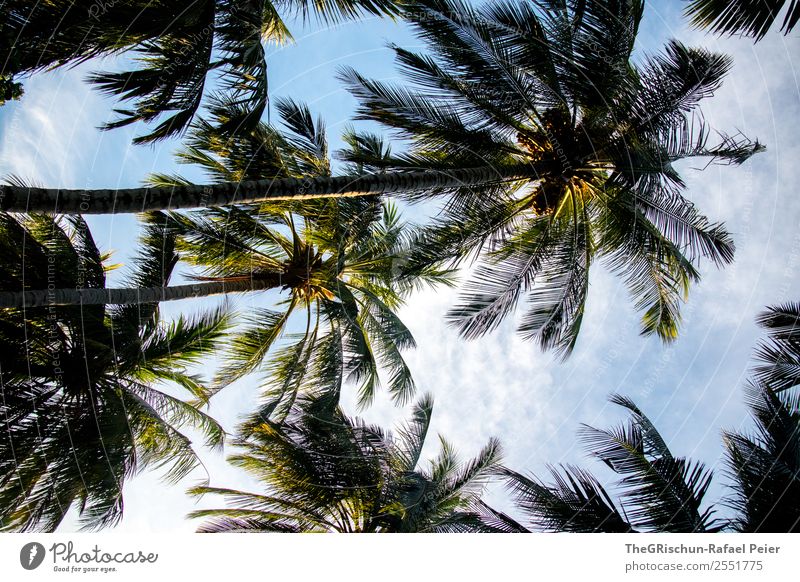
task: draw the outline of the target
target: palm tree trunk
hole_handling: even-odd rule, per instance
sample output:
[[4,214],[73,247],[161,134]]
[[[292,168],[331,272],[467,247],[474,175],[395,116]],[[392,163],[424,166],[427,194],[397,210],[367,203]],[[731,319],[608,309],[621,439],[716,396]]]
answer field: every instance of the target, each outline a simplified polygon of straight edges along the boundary
[[18,309],[57,306],[100,305],[112,304],[117,305],[145,304],[232,293],[238,293],[271,289],[283,286],[279,276],[274,277],[228,281],[214,281],[165,287],[137,288],[94,288],[72,289],[31,290],[16,292],[0,292],[0,308],[13,308]]
[[105,214],[136,213],[145,211],[220,206],[234,203],[241,204],[268,201],[282,201],[315,198],[329,198],[416,191],[503,182],[521,178],[534,179],[553,170],[552,163],[519,164],[502,167],[485,167],[444,170],[410,171],[397,171],[366,175],[329,176],[271,179],[204,185],[181,185],[170,187],[86,190],[51,189],[11,185],[0,185],[0,210],[8,212],[43,212],[67,214]]

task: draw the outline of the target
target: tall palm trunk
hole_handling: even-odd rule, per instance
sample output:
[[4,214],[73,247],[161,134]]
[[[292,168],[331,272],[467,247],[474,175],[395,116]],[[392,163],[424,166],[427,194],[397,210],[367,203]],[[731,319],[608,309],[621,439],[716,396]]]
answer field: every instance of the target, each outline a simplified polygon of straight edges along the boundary
[[282,286],[281,278],[277,274],[273,276],[229,281],[212,281],[165,287],[135,288],[98,288],[31,290],[16,292],[0,292],[0,308],[27,308],[57,306],[97,305],[117,305],[155,303],[165,301],[171,301],[222,294],[266,290]]
[[320,176],[301,178],[268,179],[207,185],[185,185],[165,187],[86,190],[73,190],[4,185],[0,186],[0,210],[8,212],[46,212],[68,214],[107,214],[136,213],[145,211],[220,206],[233,203],[240,204],[274,200],[279,201],[316,198],[359,196],[374,194],[419,191],[434,188],[450,188],[506,181],[520,178],[535,179],[554,170],[554,164],[549,163],[519,164],[500,167],[484,167],[427,171],[395,171],[368,175]]

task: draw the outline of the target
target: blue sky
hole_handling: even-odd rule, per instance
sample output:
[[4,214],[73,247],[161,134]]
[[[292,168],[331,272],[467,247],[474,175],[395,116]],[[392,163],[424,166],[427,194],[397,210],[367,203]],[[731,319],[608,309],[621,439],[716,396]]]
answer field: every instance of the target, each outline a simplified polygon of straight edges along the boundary
[[[746,39],[721,39],[686,29],[680,15],[681,2],[649,2],[637,45],[639,52],[653,53],[670,37],[733,55],[736,64],[722,88],[703,106],[706,119],[717,129],[758,137],[769,149],[741,167],[712,166],[702,171],[686,165],[687,196],[712,220],[725,222],[737,245],[736,262],[722,271],[703,263],[703,280],[691,293],[680,338],[669,346],[638,334],[639,318],[625,288],[601,267],[593,269],[587,313],[574,355],[564,364],[515,337],[512,317],[494,333],[477,341],[463,342],[442,320],[457,293],[443,290],[415,294],[400,315],[413,331],[419,348],[406,354],[419,388],[436,396],[432,429],[445,435],[465,457],[474,455],[492,435],[502,439],[507,466],[541,473],[545,463],[571,462],[602,472],[574,440],[580,422],[604,428],[623,416],[605,400],[612,391],[631,396],[662,431],[674,453],[702,460],[713,467],[721,460],[720,430],[749,427],[741,389],[758,332],[753,320],[763,306],[800,298],[800,199],[794,190],[800,181],[800,141],[796,129],[800,111],[800,91],[792,57],[800,55],[797,33],[785,38],[773,32],[757,45]],[[51,187],[120,187],[137,185],[148,173],[180,171],[196,179],[200,176],[174,164],[171,154],[179,144],[173,140],[153,147],[130,146],[130,138],[143,132],[139,127],[99,133],[95,128],[109,118],[113,104],[81,82],[86,73],[101,66],[94,62],[75,69],[38,75],[27,82],[24,101],[0,107],[0,175],[15,174]],[[270,94],[303,100],[325,118],[333,148],[345,124],[350,123],[355,102],[335,77],[338,66],[349,65],[372,78],[400,81],[386,42],[410,48],[423,48],[405,26],[372,18],[331,28],[294,25],[295,44],[269,49]],[[157,473],[144,473],[126,486],[126,516],[116,531],[191,531],[198,525],[183,518],[192,508],[218,506],[217,500],[189,501],[183,491],[206,475],[201,469],[176,487],[160,484]],[[136,222],[129,216],[91,218],[92,229],[103,250],[115,249],[117,261],[125,262],[135,248]],[[248,377],[214,398],[210,411],[228,428],[256,402],[257,379]],[[257,489],[257,484],[225,464],[222,453],[202,453],[214,485]],[[380,396],[362,416],[387,426],[409,414]],[[268,304],[274,298],[263,294],[233,301],[241,309]],[[193,312],[214,301],[172,303],[165,312]],[[506,500],[500,486],[489,490],[489,501],[505,508]],[[718,498],[723,480],[719,474],[708,498]],[[345,407],[355,412],[353,392],[345,394]],[[437,441],[430,437],[428,453],[434,455]],[[75,524],[70,520],[61,527],[68,532]]]

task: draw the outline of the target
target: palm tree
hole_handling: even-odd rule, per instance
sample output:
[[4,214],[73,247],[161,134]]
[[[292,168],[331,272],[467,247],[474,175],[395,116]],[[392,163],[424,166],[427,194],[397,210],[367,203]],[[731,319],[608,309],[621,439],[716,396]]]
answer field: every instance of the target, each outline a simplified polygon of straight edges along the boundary
[[138,122],[153,123],[163,119],[151,132],[135,139],[134,143],[146,143],[176,135],[185,129],[200,109],[210,75],[219,74],[220,90],[243,105],[244,114],[226,129],[236,130],[240,124],[253,125],[261,116],[268,102],[267,71],[263,42],[287,42],[292,37],[279,13],[289,9],[307,15],[312,12],[324,22],[333,23],[367,14],[395,16],[399,11],[393,0],[340,0],[309,3],[305,0],[277,4],[267,0],[250,0],[243,2],[228,0],[167,0],[112,2],[92,0],[53,0],[46,2],[27,0],[3,0],[4,19],[0,24],[0,72],[11,76],[28,75],[38,71],[79,64],[96,57],[121,53],[133,56],[134,68],[121,73],[94,73],[89,80],[103,91],[132,105],[114,110],[120,116],[103,127],[109,129]]
[[769,338],[761,343],[757,352],[758,363],[755,369],[753,382],[748,385],[746,391],[749,405],[756,423],[754,435],[725,431],[726,461],[735,486],[727,504],[736,511],[735,530],[746,532],[800,532],[800,394],[796,390],[800,380],[800,304],[795,302],[769,308],[759,316],[758,322],[768,330]]
[[[123,514],[122,490],[125,480],[143,468],[169,467],[165,478],[177,481],[198,464],[190,439],[180,431],[184,426],[196,428],[210,446],[221,446],[224,433],[216,422],[198,409],[210,395],[198,378],[186,372],[186,366],[200,362],[217,345],[227,326],[227,316],[221,311],[164,323],[154,302],[116,308],[112,306],[47,307],[23,310],[3,309],[0,319],[0,530],[55,530],[70,508],[77,509],[81,523],[89,529],[114,524]],[[49,285],[100,288],[105,284],[109,256],[99,252],[85,222],[80,217],[58,218],[42,215],[15,216],[2,214],[0,218],[0,246],[3,257],[1,286],[19,287],[23,281],[45,289]],[[135,269],[126,281],[132,286],[164,285],[176,262],[174,242],[156,229],[146,229]]]
[[243,452],[229,457],[231,463],[263,481],[265,492],[254,493],[204,486],[191,490],[193,495],[218,494],[229,500],[229,508],[199,510],[190,514],[191,518],[208,518],[198,532],[268,531],[287,532],[490,532],[498,529],[481,519],[479,495],[500,458],[499,444],[492,439],[470,462],[460,464],[451,445],[441,438],[441,453],[426,467],[420,467],[421,452],[428,432],[433,404],[430,396],[425,396],[414,405],[411,420],[393,435],[360,420],[347,417],[337,405],[335,395],[328,394],[299,401],[282,424],[267,420],[248,437],[238,443]]
[[[335,204],[323,214],[307,219],[299,229],[294,214],[283,215],[287,229],[293,229],[290,239],[267,227],[264,221],[239,209],[207,212],[204,217],[184,217],[181,221],[184,231],[182,248],[188,260],[202,266],[208,278],[222,281],[260,278],[264,272],[280,269],[283,296],[274,309],[254,307],[244,320],[242,328],[231,339],[226,363],[216,377],[220,387],[266,365],[269,375],[266,409],[270,411],[278,404],[285,411],[303,385],[314,388],[339,386],[345,378],[359,382],[359,404],[368,405],[380,383],[379,371],[387,372],[389,392],[398,403],[405,403],[414,391],[414,383],[400,350],[416,346],[412,334],[394,312],[403,304],[403,294],[395,288],[392,273],[401,227],[393,208],[376,205],[374,200],[362,199],[363,204]],[[267,413],[260,411],[256,419]]]
[[[110,190],[72,190],[2,186],[0,209],[11,211],[49,211],[67,213],[124,213],[263,201],[368,195],[384,193],[463,193],[464,187],[491,185],[503,192],[520,183],[538,185],[540,211],[556,205],[558,184],[573,184],[570,179],[598,175],[604,185],[646,193],[672,191],[683,185],[672,164],[680,159],[707,156],[713,160],[740,163],[763,146],[741,137],[722,136],[719,145],[708,146],[709,128],[690,115],[698,102],[716,89],[730,66],[730,58],[670,42],[664,54],[648,59],[643,68],[629,62],[642,9],[642,1],[590,0],[532,2],[521,0],[495,3],[476,9],[457,1],[425,0],[408,5],[403,15],[431,44],[439,60],[397,49],[398,58],[411,77],[430,89],[425,96],[368,82],[349,70],[345,75],[365,102],[363,116],[379,120],[415,139],[415,153],[364,165],[384,169],[380,174],[332,176],[308,175],[306,180],[261,176],[245,181],[208,186],[189,184]],[[677,198],[678,222],[695,217]],[[545,189],[556,198],[546,204]]]
[[548,484],[533,476],[527,477],[508,469],[502,471],[508,478],[519,507],[528,517],[533,528],[540,531],[601,532],[717,532],[726,524],[714,518],[715,508],[701,508],[711,480],[711,472],[701,463],[674,456],[654,426],[632,401],[615,394],[610,400],[628,410],[632,416],[628,423],[606,430],[583,426],[579,437],[591,453],[621,477],[617,483],[620,493],[616,502],[598,479],[588,472],[573,466],[549,467],[554,483]]
[[615,395],[610,400],[631,412],[631,420],[626,424],[606,431],[583,426],[580,436],[589,451],[621,477],[617,485],[620,492],[616,501],[600,480],[586,470],[571,466],[549,467],[553,482],[547,483],[533,476],[525,476],[507,468],[501,469],[515,495],[518,507],[529,519],[531,527],[538,531],[601,532],[700,532],[725,531],[790,533],[800,531],[800,397],[789,392],[798,386],[797,368],[787,363],[797,359],[800,334],[800,303],[769,307],[757,320],[769,330],[770,338],[759,345],[753,379],[746,387],[747,402],[755,422],[755,435],[749,435],[734,431],[724,431],[725,460],[730,479],[723,505],[733,512],[729,519],[715,519],[716,506],[701,508],[713,475],[700,463],[674,457],[655,427],[630,399]]
[[[187,262],[201,269],[201,285],[271,282],[287,294],[276,309],[256,308],[247,317],[242,328],[231,340],[226,363],[216,378],[219,388],[261,367],[266,358],[269,377],[265,406],[249,422],[259,424],[262,418],[288,411],[300,388],[337,390],[345,378],[360,382],[359,401],[364,406],[374,397],[381,369],[388,374],[388,389],[398,403],[408,402],[415,386],[400,350],[415,346],[412,334],[395,314],[413,284],[447,282],[447,273],[432,268],[413,281],[397,281],[398,262],[406,252],[404,226],[394,205],[381,203],[375,196],[334,200],[313,200],[300,203],[245,205],[207,209],[186,214],[152,215],[179,239],[178,248]],[[253,131],[228,138],[218,129],[236,115],[236,106],[220,103],[211,122],[204,122],[194,129],[180,160],[201,167],[215,181],[239,181],[254,175],[301,176],[308,173],[331,174],[325,128],[321,119],[314,120],[308,108],[289,100],[278,100],[277,105],[287,132],[261,123]],[[151,182],[157,184],[185,184],[179,176],[153,175]],[[293,316],[304,312],[297,327],[304,331],[291,333]]]
[[[531,305],[519,328],[522,334],[566,355],[573,348],[582,318],[591,263],[599,257],[625,278],[638,307],[644,311],[642,331],[669,340],[676,336],[680,318],[679,308],[691,283],[700,277],[696,266],[702,256],[721,266],[733,260],[733,241],[721,225],[712,223],[681,195],[684,184],[673,164],[684,159],[707,156],[711,161],[739,164],[764,147],[741,136],[721,136],[718,144],[710,145],[711,130],[694,111],[699,102],[717,90],[732,61],[726,57],[671,41],[664,52],[636,65],[630,59],[643,7],[641,1],[534,2],[511,0],[472,8],[456,0],[421,0],[405,15],[431,47],[433,55],[418,55],[396,46],[397,58],[416,90],[369,81],[350,69],[342,73],[361,102],[360,117],[381,123],[409,139],[409,149],[400,155],[353,150],[343,156],[368,172],[334,177],[309,171],[305,180],[268,175],[206,187],[184,183],[113,191],[66,191],[5,188],[0,202],[5,208],[56,207],[66,212],[98,212],[328,197],[355,197],[378,193],[401,193],[411,201],[447,194],[443,213],[418,238],[405,274],[445,261],[450,267],[471,256],[484,258],[451,319],[466,337],[476,337],[496,327],[526,292]],[[353,138],[366,144],[374,137],[362,134]]]
[[685,11],[691,22],[696,27],[708,29],[714,33],[731,35],[738,34],[754,38],[756,43],[762,39],[772,26],[784,7],[789,4],[780,29],[785,35],[789,34],[800,19],[800,2],[793,0],[789,3],[785,0],[691,0]]
[[[258,423],[263,416],[286,410],[303,387],[334,389],[347,379],[359,383],[359,403],[368,405],[380,384],[381,371],[388,376],[388,389],[395,401],[406,403],[414,391],[414,383],[400,350],[415,346],[412,334],[395,314],[407,292],[423,283],[449,283],[447,272],[433,268],[397,282],[398,263],[406,253],[406,236],[396,208],[373,197],[354,198],[265,205],[239,205],[180,214],[149,213],[145,218],[149,228],[177,238],[176,247],[186,261],[202,270],[195,283],[169,287],[57,289],[45,284],[39,290],[0,291],[0,306],[121,304],[180,299],[223,293],[264,290],[287,291],[288,297],[278,303],[279,310],[258,308],[246,317],[243,328],[231,338],[226,364],[217,375],[216,390],[261,367],[266,358],[269,375],[263,408],[250,421]],[[284,132],[261,122],[252,131],[232,137],[219,130],[241,110],[237,104],[218,103],[211,122],[202,121],[194,128],[180,160],[200,166],[215,180],[243,179],[254,173],[283,176],[330,172],[324,123],[313,119],[307,107],[283,99],[276,104],[288,131]],[[186,183],[180,176],[154,175],[150,181],[157,184]],[[291,319],[303,309],[302,333],[296,333]]]
[[705,257],[720,267],[733,259],[734,244],[722,225],[709,222],[682,194],[684,184],[674,164],[681,160],[704,156],[718,162],[739,164],[763,147],[744,138],[721,135],[717,145],[710,145],[711,130],[694,111],[700,101],[714,93],[732,64],[729,58],[671,41],[663,52],[633,64],[631,56],[643,9],[642,1],[544,1],[508,0],[473,8],[456,0],[421,0],[411,22],[432,51],[420,55],[395,46],[396,57],[411,86],[397,87],[369,80],[349,69],[342,73],[361,103],[358,117],[385,125],[410,141],[410,151],[387,160],[360,159],[386,171],[405,168],[447,171],[453,168],[484,166],[504,168],[522,164],[550,167],[534,179],[522,179],[489,188],[452,188],[443,212],[419,235],[408,268],[444,261],[453,266],[471,257],[480,260],[460,302],[448,316],[464,337],[475,338],[495,328],[527,294],[527,310],[518,328],[522,336],[568,355],[575,345],[583,316],[591,265],[599,257],[625,280],[643,316],[642,333],[659,335],[665,342],[677,336],[681,305],[691,283],[699,279],[698,260]]

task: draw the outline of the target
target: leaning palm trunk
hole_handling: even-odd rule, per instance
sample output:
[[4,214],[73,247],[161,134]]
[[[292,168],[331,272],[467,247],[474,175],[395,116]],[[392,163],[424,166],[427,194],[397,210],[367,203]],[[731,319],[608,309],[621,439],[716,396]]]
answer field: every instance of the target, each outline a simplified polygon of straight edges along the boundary
[[280,275],[232,280],[207,281],[190,284],[165,287],[135,288],[89,288],[34,290],[15,292],[0,292],[0,308],[14,308],[18,309],[53,306],[76,305],[123,305],[153,303],[178,300],[222,294],[248,292],[276,288],[282,285]]
[[270,201],[281,201],[317,198],[331,198],[417,191],[440,188],[451,188],[507,181],[520,178],[535,179],[551,170],[552,164],[520,164],[503,167],[485,167],[418,171],[396,171],[366,175],[324,176],[301,178],[267,179],[206,185],[187,184],[164,187],[147,187],[123,189],[71,190],[8,185],[0,185],[0,210],[8,212],[48,212],[64,214],[110,214],[137,213],[145,211],[209,207]]

